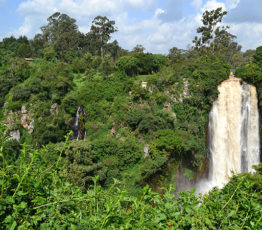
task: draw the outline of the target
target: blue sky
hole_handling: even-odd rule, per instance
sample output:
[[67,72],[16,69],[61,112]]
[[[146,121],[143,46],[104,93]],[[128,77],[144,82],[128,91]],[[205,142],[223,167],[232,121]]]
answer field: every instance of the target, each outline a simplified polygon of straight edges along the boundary
[[137,44],[141,44],[145,47],[147,51],[157,53],[168,53],[169,49],[175,46],[179,48],[185,48],[193,43],[191,42],[196,34],[196,28],[201,25],[201,16],[204,10],[214,9],[221,6],[228,11],[228,15],[224,18],[224,24],[231,26],[229,31],[237,36],[237,41],[243,46],[243,50],[250,49],[254,49],[258,46],[262,45],[262,15],[260,12],[262,8],[262,0],[0,0],[0,39],[12,35],[16,36],[25,35],[31,38],[39,31],[40,26],[45,25],[47,17],[57,11],[65,13],[77,20],[80,31],[84,32],[88,32],[93,18],[98,15],[104,15],[116,21],[116,25],[119,30],[114,36],[119,42],[122,47],[130,50]]

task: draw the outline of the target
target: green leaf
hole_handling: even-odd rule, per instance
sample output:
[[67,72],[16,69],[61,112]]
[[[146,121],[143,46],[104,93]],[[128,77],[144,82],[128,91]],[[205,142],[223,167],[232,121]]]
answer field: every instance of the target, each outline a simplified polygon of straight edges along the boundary
[[10,226],[9,230],[14,230],[17,225],[16,221],[13,221],[12,225]]
[[15,203],[15,199],[13,197],[9,196],[8,195],[5,199],[6,203],[11,203],[11,204]]
[[20,191],[19,191],[17,192],[17,196],[23,196],[29,193],[26,192]]
[[205,218],[205,223],[209,226],[213,225],[212,224],[212,222],[207,218]]
[[23,209],[27,207],[27,203],[26,202],[22,202],[17,206],[22,209]]

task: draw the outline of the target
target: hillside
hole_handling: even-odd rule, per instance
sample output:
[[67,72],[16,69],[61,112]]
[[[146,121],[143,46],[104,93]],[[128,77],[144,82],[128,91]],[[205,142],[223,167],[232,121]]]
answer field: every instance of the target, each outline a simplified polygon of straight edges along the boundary
[[[195,197],[193,192],[182,192],[178,199],[174,199],[173,186],[179,190],[183,180],[193,185],[198,178],[206,176],[208,166],[207,135],[208,116],[212,105],[218,96],[217,86],[229,76],[230,69],[237,66],[236,75],[257,87],[260,112],[262,105],[262,50],[260,46],[254,51],[242,52],[240,47],[226,28],[221,27],[219,36],[210,31],[209,38],[203,31],[204,25],[198,30],[199,36],[188,50],[183,50],[173,47],[168,55],[147,53],[142,46],[138,45],[131,51],[123,50],[116,41],[110,42],[111,34],[117,31],[112,20],[99,16],[95,18],[89,33],[83,35],[77,28],[75,20],[64,14],[56,13],[48,18],[48,24],[40,28],[42,33],[35,35],[34,39],[29,40],[25,37],[16,38],[12,37],[4,38],[0,45],[0,84],[1,154],[1,188],[0,221],[5,224],[0,229],[14,229],[19,226],[23,229],[154,229],[233,229],[260,229],[261,225],[261,166],[256,174],[245,174],[234,177],[223,190],[214,189],[207,195]],[[219,14],[222,21],[223,13],[221,7],[209,14]]]

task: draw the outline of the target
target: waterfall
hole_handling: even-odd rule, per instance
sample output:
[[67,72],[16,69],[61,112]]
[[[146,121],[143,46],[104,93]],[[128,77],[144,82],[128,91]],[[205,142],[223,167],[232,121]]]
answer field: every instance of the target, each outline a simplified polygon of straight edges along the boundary
[[71,128],[73,132],[72,136],[70,137],[73,139],[79,140],[81,139],[85,139],[86,135],[86,130],[82,127],[80,127],[79,120],[79,118],[81,114],[85,117],[86,117],[86,115],[83,107],[79,106],[77,110],[74,118],[73,119],[72,123]]
[[210,187],[217,186],[221,188],[224,184],[228,182],[233,173],[249,172],[252,171],[252,165],[257,165],[259,162],[259,120],[256,89],[254,86],[242,83],[240,79],[231,76],[229,79],[221,83],[218,87],[219,95],[217,101],[214,102],[212,109],[209,115],[209,143],[210,163],[208,183]]

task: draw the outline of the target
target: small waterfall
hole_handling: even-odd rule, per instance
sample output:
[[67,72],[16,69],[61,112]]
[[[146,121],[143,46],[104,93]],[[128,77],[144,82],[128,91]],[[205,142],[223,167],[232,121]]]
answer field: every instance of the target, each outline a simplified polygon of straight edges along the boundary
[[219,92],[218,100],[214,102],[212,109],[209,115],[209,144],[210,162],[209,177],[204,186],[209,186],[209,188],[201,188],[200,190],[208,190],[214,186],[223,187],[224,184],[228,182],[233,173],[248,172],[252,171],[252,165],[257,165],[259,162],[259,119],[257,103],[256,87],[241,82],[241,80],[232,76],[229,79],[221,83],[218,88]]
[[79,124],[79,119],[81,114],[85,119],[86,115],[83,107],[79,106],[77,110],[74,118],[73,119],[72,123],[71,128],[73,132],[72,136],[71,137],[72,139],[79,140],[85,139],[86,135],[86,131],[84,127],[81,127],[81,124]]

